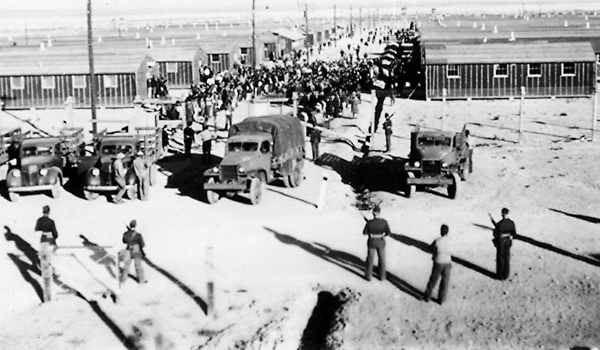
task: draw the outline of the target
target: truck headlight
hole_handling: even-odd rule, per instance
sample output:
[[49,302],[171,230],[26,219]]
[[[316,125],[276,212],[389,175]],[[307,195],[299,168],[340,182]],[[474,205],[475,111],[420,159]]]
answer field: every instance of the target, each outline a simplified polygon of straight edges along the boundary
[[245,174],[245,169],[244,168],[240,166],[238,169],[238,172],[243,174],[244,172]]
[[443,168],[447,168],[448,167],[448,163],[444,162],[443,161],[442,166]]
[[98,168],[94,168],[91,170],[91,174],[94,176],[99,176],[100,172]]
[[414,163],[414,167],[420,167],[420,165],[421,165],[419,161],[415,161]]
[[210,172],[214,173],[218,173],[219,172],[219,168],[217,167],[212,167],[214,168],[210,169]]
[[44,168],[39,171],[41,172],[39,172],[42,177],[46,176],[48,172],[49,171],[45,168]]
[[21,171],[19,169],[15,169],[12,173],[12,174],[15,178],[19,178],[21,175]]

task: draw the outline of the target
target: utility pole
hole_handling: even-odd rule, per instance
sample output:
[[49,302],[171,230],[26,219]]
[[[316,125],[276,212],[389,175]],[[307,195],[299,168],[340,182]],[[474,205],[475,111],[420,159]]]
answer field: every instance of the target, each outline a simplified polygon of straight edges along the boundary
[[[310,49],[308,41],[309,32],[308,19],[308,10],[307,3],[305,3],[305,14],[304,12],[305,17],[306,37],[307,38],[306,45],[307,64],[310,64]],[[312,43],[314,46],[314,41],[315,39],[313,35],[313,43]]]
[[350,6],[350,34],[353,38],[354,31],[353,26],[353,19],[352,6]]
[[92,7],[91,0],[88,0],[87,5],[87,15],[88,47],[89,70],[90,84],[90,99],[91,105],[92,127],[92,132],[95,136],[97,134],[96,109],[96,94],[97,96],[96,78],[94,70],[93,41],[92,43]]
[[[255,74],[255,69],[257,61],[256,43],[255,22],[255,0],[253,0],[252,3],[252,55],[253,60],[252,65],[252,70],[254,76]],[[254,84],[254,79],[253,81],[253,86]]]
[[337,47],[337,25],[336,10],[336,6],[334,3],[334,46]]
[[362,7],[359,7],[359,35],[361,35],[362,31]]

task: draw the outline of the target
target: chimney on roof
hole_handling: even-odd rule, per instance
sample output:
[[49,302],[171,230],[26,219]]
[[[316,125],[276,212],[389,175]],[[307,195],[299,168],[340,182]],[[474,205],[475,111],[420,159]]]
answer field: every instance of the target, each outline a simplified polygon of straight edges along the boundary
[[47,46],[48,47],[52,47],[53,43],[52,45],[52,39],[48,39]]
[[146,47],[150,48],[150,43],[149,38],[145,38],[146,46]]
[[460,27],[460,21],[457,21],[457,27]]
[[485,25],[486,24],[482,23],[481,28],[481,30],[485,30]]
[[172,46],[175,46],[175,40],[173,37],[171,42]]
[[150,33],[153,33],[153,27],[150,28]]
[[218,30],[219,29],[219,25],[217,22],[215,25],[215,30]]
[[495,25],[493,31],[493,33],[498,33],[498,29],[497,25]]
[[166,40],[164,36],[161,38],[161,44],[164,44],[162,45],[166,44]]
[[44,42],[41,42],[40,45],[40,50],[45,50],[45,47]]
[[589,18],[587,14],[586,13],[585,17],[586,22]]
[[209,29],[209,28],[208,24],[205,24],[205,30],[208,31]]
[[138,31],[135,36],[136,39],[140,39],[140,35]]
[[473,22],[473,28],[477,28],[477,23],[475,22]]
[[483,43],[487,43],[487,37],[484,37],[483,39]]
[[100,36],[99,35],[97,41],[100,42],[102,42],[102,37]]
[[588,22],[586,22],[586,29],[590,29],[590,23]]
[[568,22],[569,21],[565,20],[564,25],[564,27],[568,27],[569,25],[568,26]]
[[200,35],[198,32],[196,35],[196,40],[200,40]]
[[149,44],[148,48],[151,49],[153,48],[153,43],[151,39],[149,42]]
[[514,32],[511,32],[510,36],[509,41],[514,41],[516,40]]

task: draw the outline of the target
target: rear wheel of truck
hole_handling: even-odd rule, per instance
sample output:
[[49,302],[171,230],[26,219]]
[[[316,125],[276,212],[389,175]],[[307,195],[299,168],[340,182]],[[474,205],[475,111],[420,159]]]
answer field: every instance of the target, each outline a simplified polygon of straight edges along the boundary
[[290,176],[290,183],[291,187],[298,187],[301,183],[303,179],[303,163],[300,159],[300,161],[295,160],[293,166],[292,173]]
[[252,205],[255,205],[259,203],[261,199],[262,195],[263,187],[263,183],[260,179],[256,178],[251,179],[250,187],[249,198]]
[[88,200],[94,200],[98,198],[99,197],[99,193],[95,192],[87,191],[88,190],[83,190],[84,197]]
[[158,168],[156,164],[151,164],[149,170],[149,178],[150,186],[155,186],[153,185],[157,184],[158,178]]
[[[206,190],[205,193],[207,201],[210,204],[214,204],[218,202],[220,198],[220,194],[217,192],[210,190]],[[215,183],[214,179],[213,178],[209,178],[207,182],[208,183],[212,184]]]
[[8,192],[8,196],[10,201],[13,202],[17,202],[20,197],[20,195],[18,193],[14,192]]
[[454,173],[452,175],[451,173],[452,184],[451,184],[447,187],[448,195],[449,199],[454,199],[458,196],[460,179],[458,175]]
[[[413,183],[412,185],[406,184],[405,195],[406,198],[411,198],[411,197],[416,191],[416,187]],[[413,173],[412,172],[408,172],[407,175],[407,179],[414,179],[415,177]]]

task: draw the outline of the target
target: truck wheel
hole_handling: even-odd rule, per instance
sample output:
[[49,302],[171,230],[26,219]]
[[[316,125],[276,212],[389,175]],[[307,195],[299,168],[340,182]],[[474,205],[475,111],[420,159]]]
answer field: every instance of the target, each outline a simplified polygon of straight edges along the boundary
[[87,200],[94,200],[98,198],[99,197],[99,193],[95,192],[87,191],[88,190],[83,190],[84,196]]
[[17,202],[20,197],[20,195],[18,193],[14,192],[8,192],[9,200],[12,202]]
[[[210,190],[206,190],[205,193],[207,201],[210,204],[214,204],[218,202],[220,198],[220,194],[217,192]],[[207,182],[208,183],[213,183],[215,182],[213,178],[209,178]]]
[[[413,183],[413,185],[408,185],[408,184],[406,185],[405,194],[406,198],[411,198],[412,196],[416,191],[416,187]],[[407,178],[410,179],[414,179],[415,177],[413,173],[412,172],[408,172],[407,174]]]
[[150,166],[149,173],[149,178],[150,186],[153,186],[157,184],[158,178],[158,169],[155,163]]
[[51,195],[53,199],[59,198],[61,193],[62,189],[60,182],[60,181],[56,180],[58,181],[52,186],[51,191]]
[[448,192],[448,197],[451,199],[455,199],[458,195],[460,180],[459,176],[457,174],[453,173],[452,175],[451,173],[452,184],[448,186],[447,190]]
[[461,180],[466,181],[468,180],[469,174],[469,169],[470,165],[469,163],[469,159],[467,158],[465,162],[462,165],[460,175]]
[[137,184],[133,184],[130,188],[126,190],[127,196],[130,200],[134,200],[138,198]]
[[249,198],[252,205],[257,205],[260,201],[262,196],[263,184],[261,180],[257,178],[253,178],[251,181],[250,185],[250,189]]
[[298,187],[301,183],[303,179],[303,165],[302,161],[295,161],[293,166],[292,173],[290,176],[290,183],[291,187]]

